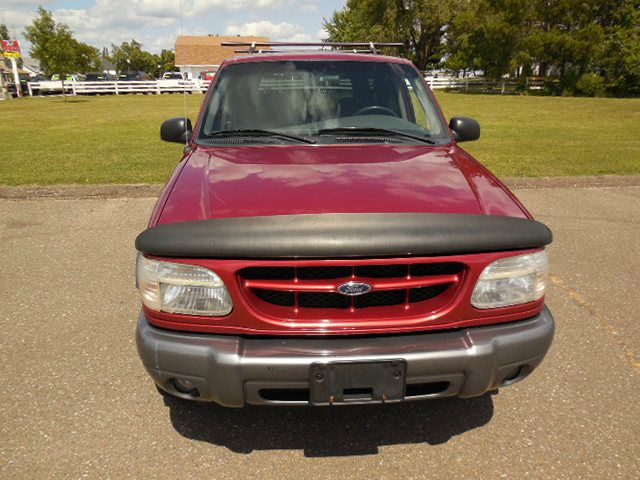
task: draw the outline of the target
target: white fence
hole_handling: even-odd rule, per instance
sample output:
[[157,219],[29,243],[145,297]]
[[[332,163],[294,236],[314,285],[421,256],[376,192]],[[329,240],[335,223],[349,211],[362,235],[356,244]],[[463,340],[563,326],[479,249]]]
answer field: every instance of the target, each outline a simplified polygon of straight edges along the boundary
[[211,81],[205,80],[152,80],[150,81],[92,81],[88,82],[64,81],[65,82],[55,81],[28,82],[28,89],[31,96],[38,94],[57,93],[68,93],[73,95],[92,94],[116,94],[138,93],[155,94],[181,92],[206,92]]
[[[134,81],[100,81],[86,82],[67,81],[63,82],[57,81],[28,82],[29,95],[55,93],[68,93],[73,95],[94,94],[117,94],[136,93],[155,94],[179,92],[205,92],[210,84],[210,80],[168,80]],[[507,79],[496,81],[489,80],[481,77],[464,78],[448,77],[425,77],[426,81],[432,89],[452,89],[471,92],[500,93],[516,93],[518,86],[518,81],[514,79]],[[526,80],[525,90],[541,90],[544,86],[544,80],[531,78]]]
[[524,79],[524,85],[522,85],[522,80],[514,79],[491,80],[483,77],[469,77],[465,78],[457,77],[430,77],[428,76],[424,78],[432,89],[452,89],[461,91],[494,93],[509,94],[516,93],[520,87],[526,90],[543,90],[545,85],[545,79],[532,77]]
[[425,77],[426,81],[432,89],[456,88],[462,79],[455,78],[451,77]]

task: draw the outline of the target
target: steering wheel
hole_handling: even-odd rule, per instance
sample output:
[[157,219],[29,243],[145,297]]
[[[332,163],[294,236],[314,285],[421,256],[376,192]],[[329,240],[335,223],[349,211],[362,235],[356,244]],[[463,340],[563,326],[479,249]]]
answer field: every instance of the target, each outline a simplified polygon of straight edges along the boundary
[[362,108],[353,114],[353,116],[363,115],[366,112],[370,112],[375,115],[387,115],[396,117],[400,117],[397,113],[390,109],[386,107],[378,105],[373,105]]

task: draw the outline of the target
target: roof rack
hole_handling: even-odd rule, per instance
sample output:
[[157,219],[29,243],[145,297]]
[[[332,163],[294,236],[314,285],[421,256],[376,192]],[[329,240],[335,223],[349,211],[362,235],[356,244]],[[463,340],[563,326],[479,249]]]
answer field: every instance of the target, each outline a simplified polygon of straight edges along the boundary
[[238,49],[234,50],[234,53],[281,53],[282,51],[283,50],[265,49],[260,48],[252,49],[249,48],[245,49]]
[[[389,42],[222,42],[221,45],[231,47],[249,47],[245,50],[236,50],[235,53],[258,53],[275,52],[270,48],[275,47],[328,47],[332,49],[351,49],[356,53],[367,53],[378,54],[381,47],[402,47],[403,43]],[[266,47],[269,49],[259,48],[259,47]]]
[[[286,50],[265,49],[261,48],[257,48],[253,50],[249,48],[246,49],[238,49],[234,50],[234,53],[243,53],[247,54],[256,53],[262,54],[263,53],[282,53]],[[373,51],[370,49],[345,49],[341,51],[347,51],[351,53],[375,54],[379,51]]]

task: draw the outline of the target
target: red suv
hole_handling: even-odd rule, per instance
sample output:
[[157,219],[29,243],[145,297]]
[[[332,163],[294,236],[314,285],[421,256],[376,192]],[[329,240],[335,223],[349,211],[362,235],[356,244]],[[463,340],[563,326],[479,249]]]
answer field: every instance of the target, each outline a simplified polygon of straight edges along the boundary
[[394,57],[339,51],[270,52],[226,60],[211,84],[194,129],[187,118],[170,119],[161,126],[161,139],[186,144],[184,155],[158,201],[147,229],[137,237],[137,282],[143,303],[137,330],[137,345],[143,364],[158,386],[172,395],[237,407],[249,404],[319,405],[393,402],[450,396],[474,397],[521,380],[539,366],[553,339],[554,321],[544,302],[548,266],[545,248],[551,241],[551,231],[533,217],[504,185],[457,144],[480,137],[479,123],[467,117],[453,117],[448,124],[420,73],[409,61]]

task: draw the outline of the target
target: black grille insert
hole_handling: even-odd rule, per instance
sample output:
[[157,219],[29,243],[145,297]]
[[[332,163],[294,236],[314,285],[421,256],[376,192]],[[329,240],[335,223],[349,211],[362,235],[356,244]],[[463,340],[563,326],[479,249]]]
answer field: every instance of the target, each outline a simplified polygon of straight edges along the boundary
[[356,276],[372,278],[391,278],[404,277],[408,275],[409,265],[363,265],[355,268],[355,272]]
[[297,270],[297,278],[306,280],[325,279],[333,279],[350,277],[352,273],[352,267],[348,266],[329,266],[327,267],[299,267]]
[[355,297],[354,304],[356,308],[362,308],[378,306],[387,306],[400,305],[404,303],[406,298],[406,290],[402,289],[403,290],[388,290],[374,291],[361,296]]
[[446,263],[418,264],[411,265],[411,276],[420,277],[425,276],[446,275],[450,275],[460,273],[462,270],[462,265],[458,263],[450,262]]
[[256,296],[265,302],[280,306],[293,307],[295,303],[295,296],[293,292],[270,290],[254,289],[253,291]]
[[411,289],[409,293],[409,303],[416,303],[431,299],[439,295],[445,291],[448,287],[448,285],[439,285],[435,286],[418,288]]
[[298,303],[301,308],[329,308],[348,309],[350,306],[350,297],[345,296],[337,293],[307,292],[303,292],[298,294]]
[[292,267],[249,267],[240,271],[242,278],[249,280],[290,280],[295,278],[295,269]]

